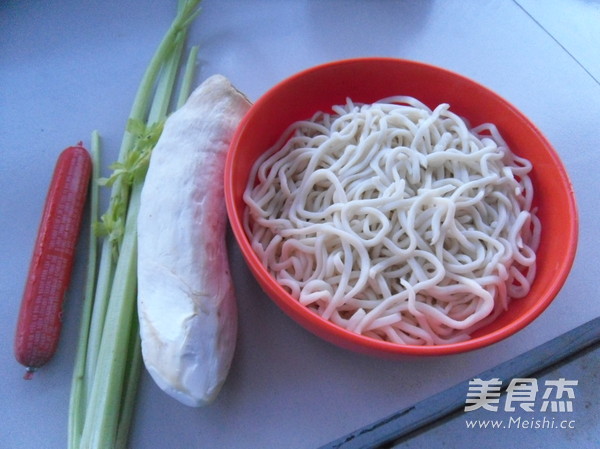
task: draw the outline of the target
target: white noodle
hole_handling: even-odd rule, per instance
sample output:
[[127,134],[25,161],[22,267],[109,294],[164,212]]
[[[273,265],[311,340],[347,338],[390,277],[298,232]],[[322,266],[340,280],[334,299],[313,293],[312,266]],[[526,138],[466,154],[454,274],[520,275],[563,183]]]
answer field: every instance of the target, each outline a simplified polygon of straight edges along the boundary
[[535,257],[541,226],[532,207],[531,163],[511,152],[493,124],[484,124],[470,130],[466,122],[450,111],[446,103],[432,110],[412,97],[390,97],[373,104],[356,104],[351,101],[332,107],[333,114],[319,112],[310,119],[294,123],[254,165],[243,200],[247,203],[244,226],[253,248],[273,276],[299,302],[335,324],[370,337],[406,344],[433,345],[465,340],[473,330],[491,320],[507,307],[511,298],[526,296],[535,275]]

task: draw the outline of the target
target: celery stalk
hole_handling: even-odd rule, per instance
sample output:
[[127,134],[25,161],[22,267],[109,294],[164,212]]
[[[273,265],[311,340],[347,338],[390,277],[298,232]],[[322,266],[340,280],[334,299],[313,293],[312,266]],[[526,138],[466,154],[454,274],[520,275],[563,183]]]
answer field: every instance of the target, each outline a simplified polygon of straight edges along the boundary
[[[149,94],[152,90],[163,63],[174,49],[174,46],[180,33],[185,33],[192,22],[199,12],[198,7],[201,0],[189,0],[179,7],[178,13],[169,29],[160,44],[145,73],[137,92],[130,114],[130,118],[142,119],[147,112],[151,99]],[[121,154],[126,153],[132,144],[131,135],[126,135],[121,148]]]
[[142,363],[142,357],[139,330],[139,321],[134,319],[132,325],[131,335],[130,338],[131,342],[129,350],[127,371],[125,375],[126,380],[125,387],[125,391],[122,400],[121,411],[119,415],[116,439],[115,444],[115,449],[127,449],[129,431],[134,413],[135,403]]
[[193,46],[190,50],[186,64],[184,75],[181,87],[179,93],[177,104],[177,108],[180,108],[186,101],[190,95],[194,76],[197,57],[199,50],[199,46]]
[[[115,271],[102,337],[98,360],[111,359],[111,364],[98,364],[95,376],[98,378],[89,403],[94,406],[86,412],[92,417],[90,426],[84,427],[83,442],[104,447],[108,441],[112,441],[117,432],[120,413],[113,412],[118,409],[122,395],[127,393],[124,388],[128,346],[128,337],[132,321],[138,320],[135,314],[136,259],[136,241],[137,218],[139,207],[139,197],[143,184],[143,178],[133,184],[123,238]],[[172,52],[162,72],[147,120],[149,124],[164,119],[173,87],[183,44],[182,37],[178,35]],[[96,433],[95,429],[103,429]]]
[[[168,112],[188,28],[198,13],[199,0],[180,0],[177,14],[146,70],[136,95],[113,174],[110,178],[100,180],[112,186],[108,211],[103,217],[104,223],[96,228],[105,231],[97,274],[88,287],[82,320],[81,339],[78,348],[72,386],[69,425],[69,449],[125,448],[134,409],[137,386],[142,363],[136,308],[137,264],[137,219],[141,191],[150,152],[162,129],[162,124]],[[183,98],[189,96],[193,64],[198,50],[191,50],[176,108]],[[95,248],[94,259],[98,256]]]
[[128,341],[135,309],[136,277],[136,250],[137,246],[136,229],[137,215],[142,184],[140,183],[132,189],[124,235],[116,267],[107,311],[93,387],[86,414],[86,418],[81,441],[83,447],[110,448],[115,438],[121,398],[123,391],[123,374],[125,369]]
[[[69,432],[69,447],[78,447],[80,435],[83,428],[86,404],[86,392],[89,386],[89,380],[86,374],[86,357],[88,345],[89,328],[91,320],[93,307],[93,300],[95,292],[96,278],[98,240],[91,225],[90,227],[88,249],[88,255],[85,292],[80,333],[77,349],[76,362],[72,383],[72,393],[70,399]],[[90,185],[90,224],[95,223],[98,219],[98,208],[99,188],[97,181],[99,177],[100,155],[100,136],[95,130],[92,134],[91,148],[92,164],[92,177]]]
[[112,255],[112,244],[108,239],[102,242],[97,280],[96,290],[94,298],[92,314],[89,330],[88,344],[86,356],[86,371],[90,380],[87,385],[86,394],[89,397],[93,383],[93,377],[96,370],[96,365],[104,324],[112,280],[114,273],[114,261]]

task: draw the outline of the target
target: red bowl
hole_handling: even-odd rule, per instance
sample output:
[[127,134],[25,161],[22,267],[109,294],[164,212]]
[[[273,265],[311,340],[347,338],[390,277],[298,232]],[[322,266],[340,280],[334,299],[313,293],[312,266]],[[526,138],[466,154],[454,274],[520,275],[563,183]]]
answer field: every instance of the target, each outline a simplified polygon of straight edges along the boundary
[[[469,79],[447,70],[417,62],[388,58],[360,58],[333,62],[308,69],[290,77],[271,88],[251,108],[238,127],[228,153],[225,170],[225,192],[227,211],[234,235],[249,267],[264,291],[286,314],[310,331],[328,341],[348,349],[377,356],[444,355],[482,348],[515,334],[529,324],[542,313],[556,296],[567,278],[575,256],[578,233],[578,215],[572,186],[559,156],[539,130],[517,109],[492,91]],[[244,203],[242,198],[251,168],[257,158],[272,145],[288,126],[295,121],[309,118],[319,110],[330,111],[332,105],[345,103],[347,96],[355,102],[370,103],[391,95],[411,95],[433,108],[441,103],[449,103],[452,111],[469,120],[472,126],[487,122],[495,124],[513,152],[533,162],[531,177],[534,187],[535,203],[542,226],[541,242],[537,254],[537,274],[530,291],[526,297],[512,301],[509,308],[490,324],[474,332],[470,340],[458,343],[430,346],[403,345],[377,340],[350,332],[320,317],[303,306],[282,288],[267,271],[251,247],[243,228]]]

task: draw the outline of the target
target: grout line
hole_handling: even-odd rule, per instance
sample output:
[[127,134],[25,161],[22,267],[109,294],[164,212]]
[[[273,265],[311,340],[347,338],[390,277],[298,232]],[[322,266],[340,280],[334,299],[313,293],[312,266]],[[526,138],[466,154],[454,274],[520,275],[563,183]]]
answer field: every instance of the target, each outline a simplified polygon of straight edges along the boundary
[[519,7],[530,19],[560,47],[564,51],[568,54],[570,58],[574,60],[595,82],[596,84],[600,85],[600,80],[597,79],[580,61],[546,28],[527,10],[520,4],[518,0],[513,0],[513,3]]

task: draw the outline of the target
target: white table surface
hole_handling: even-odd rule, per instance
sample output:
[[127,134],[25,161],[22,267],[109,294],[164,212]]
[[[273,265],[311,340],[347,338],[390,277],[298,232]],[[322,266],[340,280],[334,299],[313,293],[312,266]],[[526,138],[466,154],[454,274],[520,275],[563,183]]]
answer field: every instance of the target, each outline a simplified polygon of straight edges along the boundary
[[[199,410],[183,406],[162,393],[145,373],[142,377],[131,442],[131,449],[214,448],[314,448],[488,369],[600,315],[598,246],[600,153],[597,139],[600,120],[600,12],[598,3],[575,0],[537,2],[533,0],[437,1],[355,1],[204,0],[203,10],[191,30],[188,43],[200,45],[199,81],[214,73],[223,73],[254,101],[275,83],[304,68],[333,60],[361,56],[393,56],[435,64],[473,78],[503,96],[524,112],[554,144],[573,181],[580,212],[580,244],[571,276],[552,305],[529,328],[487,349],[451,357],[400,362],[375,359],[341,350],[314,337],[284,315],[261,291],[247,269],[234,243],[230,241],[240,312],[239,340],[234,363],[225,387],[215,403]],[[12,347],[16,318],[35,236],[52,169],[60,150],[81,140],[89,144],[91,131],[98,129],[103,137],[106,166],[115,159],[132,100],[145,67],[173,17],[175,1],[57,0],[52,2],[6,0],[0,4],[0,244],[0,309],[0,449],[66,448],[68,402],[74,354],[78,335],[85,257],[82,241],[64,313],[64,326],[58,353],[30,382],[22,381],[22,367],[14,360]],[[568,436],[554,433],[555,442]]]

